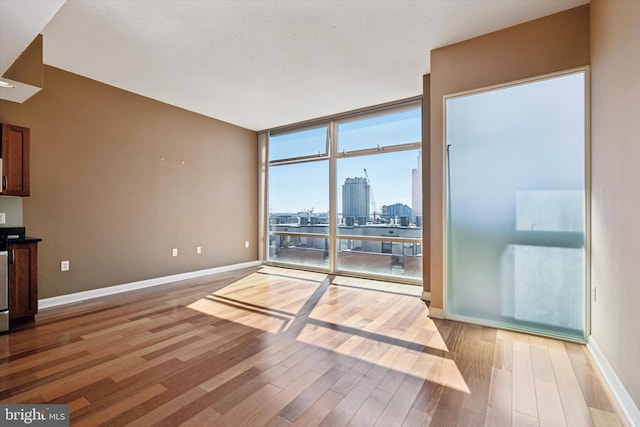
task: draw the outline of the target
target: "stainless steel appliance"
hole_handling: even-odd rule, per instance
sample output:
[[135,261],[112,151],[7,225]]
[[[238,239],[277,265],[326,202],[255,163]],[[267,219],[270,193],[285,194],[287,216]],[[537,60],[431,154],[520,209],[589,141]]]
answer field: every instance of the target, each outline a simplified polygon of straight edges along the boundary
[[13,239],[25,239],[25,227],[0,227],[0,333],[3,333],[9,330],[9,300],[8,277],[8,242]]
[[7,234],[0,233],[0,333],[8,331],[9,327],[9,312],[8,277],[8,253]]

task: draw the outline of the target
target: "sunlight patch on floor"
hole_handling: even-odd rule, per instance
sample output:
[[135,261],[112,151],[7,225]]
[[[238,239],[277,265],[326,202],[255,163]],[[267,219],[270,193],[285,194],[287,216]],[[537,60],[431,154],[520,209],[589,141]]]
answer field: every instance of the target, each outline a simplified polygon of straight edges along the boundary
[[[241,279],[189,305],[191,309],[244,326],[275,334],[293,332],[292,338],[300,342],[368,363],[390,369],[466,393],[470,393],[469,387],[449,354],[444,339],[428,315],[428,309],[420,299],[421,287],[363,279],[336,277],[329,286],[325,274],[270,267],[264,267],[259,271]],[[321,295],[315,294],[318,290],[323,290]]]
[[324,279],[327,275],[304,274],[304,278],[291,277],[289,269],[272,276],[259,272],[247,276],[215,292],[188,305],[187,307],[205,314],[254,328],[275,333],[284,331],[287,326],[298,314],[307,301],[320,285],[320,278]]
[[[347,332],[313,324],[306,324],[298,337],[298,341],[326,349],[335,353],[350,357],[399,372],[451,388],[464,393],[470,394],[470,390],[457,366],[455,361],[442,355],[434,354],[443,351],[425,346],[423,350],[419,344],[399,339],[389,342],[381,341],[379,337],[363,335],[352,335],[336,348],[333,344],[334,340],[339,339],[341,334],[347,334]],[[432,340],[436,342],[443,341],[441,336],[436,332],[438,339]],[[431,337],[428,342],[432,342]]]

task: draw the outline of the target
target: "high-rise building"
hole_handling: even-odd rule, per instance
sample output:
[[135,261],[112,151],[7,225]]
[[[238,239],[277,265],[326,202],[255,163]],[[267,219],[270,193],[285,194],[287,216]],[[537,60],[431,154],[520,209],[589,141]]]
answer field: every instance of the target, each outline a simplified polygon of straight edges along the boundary
[[346,178],[342,188],[342,214],[344,218],[349,217],[357,218],[362,217],[369,219],[370,213],[370,186],[366,179],[367,178],[357,177],[355,178]]
[[382,210],[382,217],[389,219],[395,219],[395,217],[406,217],[411,218],[412,214],[412,209],[408,206],[404,204],[400,203],[396,203],[392,205],[383,205]]

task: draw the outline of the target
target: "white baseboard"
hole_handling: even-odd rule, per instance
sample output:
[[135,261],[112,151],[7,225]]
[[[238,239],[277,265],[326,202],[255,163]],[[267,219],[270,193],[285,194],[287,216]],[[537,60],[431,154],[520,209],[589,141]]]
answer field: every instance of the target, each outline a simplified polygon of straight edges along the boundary
[[258,266],[262,264],[260,261],[247,262],[184,273],[150,279],[85,291],[64,295],[42,299],[38,301],[39,309],[45,309],[105,296],[174,282],[186,280],[229,271]]
[[444,310],[441,308],[433,307],[429,307],[429,317],[440,319],[443,319],[444,317]]
[[635,427],[640,427],[640,410],[633,400],[597,344],[593,336],[590,335],[587,347],[617,403],[630,426]]
[[423,291],[422,294],[421,299],[425,301],[431,301],[431,293],[426,291]]

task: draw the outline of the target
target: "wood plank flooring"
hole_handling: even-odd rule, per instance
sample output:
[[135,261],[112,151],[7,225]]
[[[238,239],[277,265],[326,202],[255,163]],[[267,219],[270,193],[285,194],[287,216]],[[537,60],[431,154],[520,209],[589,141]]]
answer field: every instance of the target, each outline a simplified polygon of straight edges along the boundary
[[268,267],[257,267],[41,311],[36,322],[0,337],[0,400],[4,403],[68,403],[73,426],[461,426],[625,426],[606,392],[584,346],[472,325],[429,318],[427,306],[419,299],[420,288]]

